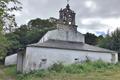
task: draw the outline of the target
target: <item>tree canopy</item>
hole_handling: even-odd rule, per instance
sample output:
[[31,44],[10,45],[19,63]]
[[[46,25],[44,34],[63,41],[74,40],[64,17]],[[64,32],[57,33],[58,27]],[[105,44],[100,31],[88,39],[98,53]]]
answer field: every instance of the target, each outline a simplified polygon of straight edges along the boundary
[[26,46],[29,44],[37,43],[48,30],[51,30],[56,28],[55,25],[55,23],[52,23],[50,22],[46,19],[47,20],[43,19],[43,20],[39,18],[31,20],[27,23],[29,24],[23,25],[21,25],[20,28],[16,29],[14,32],[7,34],[6,33],[6,37],[10,42],[11,43],[10,48],[8,51],[8,55],[16,53],[22,50],[25,50]]
[[[3,33],[3,29],[4,27],[8,27],[13,26],[13,23],[15,27],[16,25],[15,24],[15,20],[13,14],[8,14],[14,10],[16,10],[20,9],[20,7],[18,8],[17,6],[9,7],[8,6],[10,2],[14,4],[20,3],[16,0],[0,0],[0,60],[3,60],[7,53],[7,49],[9,48],[9,42],[6,38]],[[6,23],[9,22],[10,22],[10,24]],[[5,25],[8,24],[8,26]]]
[[100,41],[104,38],[103,37],[102,35],[98,36],[94,35],[96,34],[89,33],[84,34],[85,36],[85,43],[92,45],[97,45],[99,41]]
[[110,34],[107,34],[107,35],[104,39],[100,41],[99,46],[105,48],[109,49],[120,52],[120,28],[118,28]]

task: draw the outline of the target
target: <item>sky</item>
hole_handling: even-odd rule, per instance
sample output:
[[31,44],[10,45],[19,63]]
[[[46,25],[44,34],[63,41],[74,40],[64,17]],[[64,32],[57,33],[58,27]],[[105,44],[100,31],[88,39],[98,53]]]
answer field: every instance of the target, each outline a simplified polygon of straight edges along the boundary
[[[78,26],[78,31],[82,33],[90,32],[91,33],[95,33],[96,35],[105,34],[109,31],[113,31],[118,27],[120,27],[120,0],[70,0],[69,4],[70,4],[72,11],[73,9],[76,13],[76,23]],[[16,16],[16,20],[18,24],[18,25],[25,24],[30,20],[32,19],[39,18],[43,19],[47,19],[51,17],[59,18],[59,11],[61,8],[65,8],[67,3],[67,0],[21,0],[19,1],[23,4],[21,6],[23,7],[22,11],[14,12]]]

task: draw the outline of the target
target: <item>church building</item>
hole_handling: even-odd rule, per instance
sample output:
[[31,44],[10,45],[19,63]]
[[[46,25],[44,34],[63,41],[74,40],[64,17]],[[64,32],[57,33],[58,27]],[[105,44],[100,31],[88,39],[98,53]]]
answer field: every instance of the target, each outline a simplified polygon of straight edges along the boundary
[[26,53],[22,54],[17,54],[17,71],[22,72],[29,72],[35,70],[42,69],[46,69],[55,63],[59,63],[60,62],[66,65],[69,64],[77,63],[81,63],[88,59],[92,61],[101,60],[105,62],[114,63],[118,62],[118,53],[114,51],[109,50],[94,46],[90,45],[85,43],[85,39],[84,35],[77,31],[77,27],[78,27],[75,22],[75,17],[76,13],[72,10],[70,8],[69,4],[67,4],[66,8],[62,9],[60,9],[59,14],[59,18],[57,21],[57,29],[49,31],[44,35],[38,43],[28,45],[26,49]]

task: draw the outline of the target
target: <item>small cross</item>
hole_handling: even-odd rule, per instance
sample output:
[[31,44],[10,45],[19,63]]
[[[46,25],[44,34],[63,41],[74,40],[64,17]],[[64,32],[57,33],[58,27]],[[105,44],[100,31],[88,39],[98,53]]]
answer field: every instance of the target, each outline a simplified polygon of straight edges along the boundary
[[71,0],[67,0],[68,5],[69,3],[69,1]]

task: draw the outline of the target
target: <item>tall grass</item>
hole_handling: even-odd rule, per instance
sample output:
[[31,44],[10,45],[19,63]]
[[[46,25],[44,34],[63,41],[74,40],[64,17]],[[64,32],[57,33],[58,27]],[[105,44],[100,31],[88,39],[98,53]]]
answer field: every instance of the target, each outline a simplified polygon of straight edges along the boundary
[[74,64],[68,65],[64,65],[61,63],[57,63],[52,66],[47,70],[42,70],[34,71],[28,74],[19,74],[17,77],[18,80],[29,80],[31,76],[32,78],[33,76],[36,77],[42,77],[49,76],[51,74],[57,75],[59,73],[64,73],[73,74],[77,74],[86,73],[94,71],[95,73],[95,71],[98,72],[104,72],[106,70],[112,70],[119,69],[120,71],[120,63],[115,64],[107,63],[104,62],[99,60],[99,61],[92,62],[90,61],[80,64]]
[[80,64],[76,64],[66,65],[66,66],[61,63],[57,64],[58,63],[54,64],[50,69],[49,67],[49,71],[62,72],[74,74],[72,73],[83,73],[93,71],[103,71],[107,69],[108,70],[109,69],[113,69],[119,67],[120,67],[120,64],[116,64],[106,63],[100,60],[94,62],[88,61],[87,62]]

